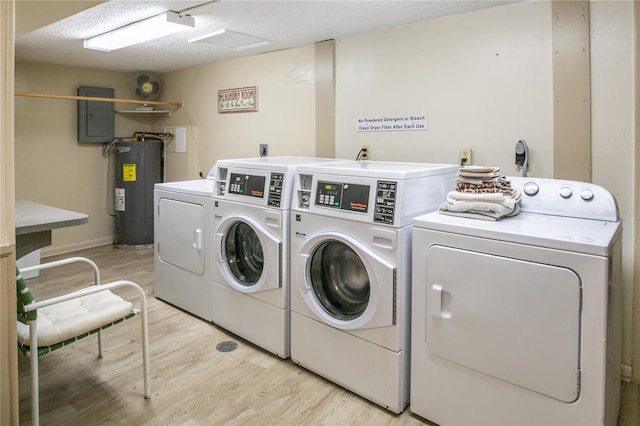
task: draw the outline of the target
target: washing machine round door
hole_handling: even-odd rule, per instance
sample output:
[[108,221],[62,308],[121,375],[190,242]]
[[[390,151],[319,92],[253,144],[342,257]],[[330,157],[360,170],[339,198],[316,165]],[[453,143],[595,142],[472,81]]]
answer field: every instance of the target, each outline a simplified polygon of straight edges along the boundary
[[262,275],[264,264],[263,248],[255,231],[246,223],[241,221],[237,221],[228,229],[223,248],[230,272],[241,285],[248,286],[252,286],[256,284]]
[[215,238],[219,252],[217,258],[220,267],[220,271],[227,284],[242,292],[249,293],[277,288],[281,285],[280,273],[281,253],[281,243],[257,222],[249,217],[234,217],[226,220],[221,224]]
[[328,314],[339,320],[348,321],[360,317],[365,310],[370,300],[370,281],[366,268],[356,252],[344,243],[336,240],[327,240],[319,245],[311,256],[309,268],[309,277],[313,291],[318,301]]
[[395,302],[394,298],[396,270],[394,266],[349,236],[337,233],[320,235],[312,238],[302,247],[300,268],[304,268],[305,284],[300,290],[306,303],[319,319],[328,324],[344,329],[370,328],[394,325]]

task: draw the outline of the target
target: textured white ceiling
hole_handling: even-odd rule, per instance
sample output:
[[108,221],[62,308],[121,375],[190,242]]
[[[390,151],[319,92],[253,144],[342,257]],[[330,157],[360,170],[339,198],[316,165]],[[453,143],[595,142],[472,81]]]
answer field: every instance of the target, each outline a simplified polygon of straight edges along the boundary
[[[205,1],[187,0],[110,0],[92,7],[96,2],[84,2],[88,8],[37,29],[32,30],[37,15],[26,7],[17,7],[16,59],[126,72],[146,70],[162,73],[227,59],[312,44],[329,39],[337,39],[380,29],[520,2],[524,0],[393,0],[379,1],[357,0],[341,1],[319,0],[312,1],[232,0]],[[94,51],[82,48],[84,39],[163,12],[168,10],[185,13],[195,17],[195,28],[152,41],[109,52]],[[239,51],[207,43],[188,43],[189,39],[202,37],[223,29],[270,41],[253,48]],[[26,1],[28,7],[38,7],[38,16],[47,15],[47,8],[53,8],[50,17],[60,13],[67,1]],[[23,35],[19,28],[29,28]]]

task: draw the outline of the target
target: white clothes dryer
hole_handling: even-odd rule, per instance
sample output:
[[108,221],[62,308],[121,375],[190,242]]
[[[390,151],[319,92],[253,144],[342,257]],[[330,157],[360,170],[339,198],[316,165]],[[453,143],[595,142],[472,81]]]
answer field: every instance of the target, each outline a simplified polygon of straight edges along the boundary
[[212,209],[212,278],[213,282],[212,309],[213,322],[249,341],[283,358],[288,358],[290,353],[289,270],[289,250],[290,208],[293,188],[294,172],[299,165],[323,162],[345,162],[349,160],[324,159],[304,157],[264,157],[254,158],[219,160],[215,166],[216,177]]
[[396,413],[404,411],[409,399],[411,233],[413,216],[436,209],[453,187],[457,165],[447,165],[363,161],[347,164],[330,164],[299,167],[296,176],[296,189],[292,206],[291,239],[291,359],[300,365]]
[[435,212],[415,218],[413,245],[411,384],[411,411],[440,425],[616,425],[620,390],[621,346],[620,279],[621,226],[614,197],[602,187],[588,183],[548,179],[514,177],[509,179],[513,187],[522,192],[521,211],[517,216],[491,221],[449,216]]
[[210,300],[212,296],[210,242],[210,230],[211,198],[213,193],[214,181],[209,179],[154,184],[154,254],[155,296],[208,321],[212,320]]

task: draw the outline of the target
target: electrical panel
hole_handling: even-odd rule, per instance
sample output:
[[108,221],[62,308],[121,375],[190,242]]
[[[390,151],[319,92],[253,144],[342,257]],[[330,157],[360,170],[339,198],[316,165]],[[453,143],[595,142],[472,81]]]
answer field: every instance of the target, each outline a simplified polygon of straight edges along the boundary
[[[114,138],[114,127],[115,115],[113,102],[85,101],[78,101],[78,142],[87,143],[106,143],[111,142]],[[80,86],[78,89],[78,96],[108,98],[114,98],[114,88],[100,88],[96,87]]]

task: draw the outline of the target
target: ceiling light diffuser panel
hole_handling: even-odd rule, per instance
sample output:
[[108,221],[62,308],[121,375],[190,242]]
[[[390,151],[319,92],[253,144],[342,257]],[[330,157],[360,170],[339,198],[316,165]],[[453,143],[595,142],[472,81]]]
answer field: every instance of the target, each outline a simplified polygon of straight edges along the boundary
[[195,21],[192,16],[184,15],[171,11],[168,11],[159,15],[121,27],[106,33],[84,40],[84,47],[90,49],[108,52],[114,50],[155,39],[179,32],[180,31],[195,27]]
[[259,38],[236,32],[223,29],[207,35],[195,38],[189,40],[189,43],[198,42],[239,50],[244,50],[260,46],[269,43],[269,41]]

